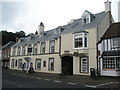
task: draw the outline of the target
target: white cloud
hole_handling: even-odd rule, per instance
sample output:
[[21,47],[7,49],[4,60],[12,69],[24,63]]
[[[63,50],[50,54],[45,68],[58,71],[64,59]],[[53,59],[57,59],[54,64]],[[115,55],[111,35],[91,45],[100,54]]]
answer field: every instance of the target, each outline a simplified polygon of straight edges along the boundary
[[[59,26],[60,25],[64,25],[68,23],[71,19],[76,19],[81,18],[82,14],[83,14],[84,10],[87,10],[94,14],[97,13],[101,12],[105,10],[104,3],[107,0],[21,0],[27,2],[27,9],[21,12],[18,12],[17,17],[15,21],[11,22],[15,27],[13,30],[17,31],[18,30],[22,30],[26,32],[27,34],[30,33],[35,33],[35,32],[38,28],[38,24],[42,21],[45,25],[45,30],[48,30],[53,29]],[[117,21],[116,10],[117,6],[116,5],[118,1],[119,0],[110,0],[112,3],[112,14],[115,16],[113,16]],[[14,27],[6,27],[11,29]],[[14,1],[12,0],[6,0],[9,1]],[[16,1],[21,1],[19,0],[18,0]]]

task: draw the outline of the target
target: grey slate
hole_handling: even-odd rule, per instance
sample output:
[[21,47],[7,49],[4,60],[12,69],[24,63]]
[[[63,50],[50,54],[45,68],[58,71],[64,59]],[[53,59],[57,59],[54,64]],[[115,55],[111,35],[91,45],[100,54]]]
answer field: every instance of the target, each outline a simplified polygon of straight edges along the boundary
[[[47,34],[43,37],[41,37],[38,35],[37,34],[28,36],[29,37],[24,37],[24,41],[20,42],[18,42],[12,46],[14,47],[18,46],[16,47],[23,46],[31,44],[35,44],[39,42],[44,42],[45,41],[54,39],[60,37],[60,35],[68,33],[74,33],[83,31],[87,29],[94,28],[96,28],[104,17],[105,17],[106,13],[104,12],[106,11],[99,13],[93,15],[95,16],[93,20],[92,19],[91,23],[85,24],[83,26],[82,22],[82,18],[74,20],[72,23],[58,27],[54,29],[47,31],[44,32],[44,34]],[[56,34],[55,31],[56,30],[60,28],[64,28],[60,34]],[[26,39],[32,36],[33,36],[35,37],[31,40],[29,41]],[[92,16],[93,14],[89,12]]]

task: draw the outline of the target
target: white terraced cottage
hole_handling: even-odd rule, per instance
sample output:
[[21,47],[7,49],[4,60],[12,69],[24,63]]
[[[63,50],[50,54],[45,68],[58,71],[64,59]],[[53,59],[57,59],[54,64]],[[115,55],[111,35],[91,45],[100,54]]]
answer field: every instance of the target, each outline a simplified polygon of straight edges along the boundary
[[99,70],[101,75],[104,76],[120,76],[120,29],[119,31],[120,27],[120,22],[116,23],[111,24],[111,25],[106,31],[102,37],[99,43],[98,44],[98,49],[100,52],[99,57],[98,61],[99,59],[99,66],[100,64],[99,69],[101,70]]
[[24,37],[20,38],[16,44],[11,48],[10,67],[12,69],[22,70],[22,65],[24,69],[28,71],[30,67],[30,63],[32,64],[35,71],[38,72],[50,73],[61,74],[68,74],[73,75],[71,74],[80,75],[90,75],[90,68],[94,68],[97,69],[97,44],[100,39],[104,33],[113,21],[113,19],[111,15],[111,3],[107,0],[107,2],[105,2],[105,11],[96,14],[92,14],[92,13],[86,10],[85,11],[80,19],[73,20],[72,22],[66,25],[57,27],[57,28],[48,31],[44,31],[44,23],[43,25],[42,21],[38,27],[38,34],[32,35],[27,36],[29,37]]

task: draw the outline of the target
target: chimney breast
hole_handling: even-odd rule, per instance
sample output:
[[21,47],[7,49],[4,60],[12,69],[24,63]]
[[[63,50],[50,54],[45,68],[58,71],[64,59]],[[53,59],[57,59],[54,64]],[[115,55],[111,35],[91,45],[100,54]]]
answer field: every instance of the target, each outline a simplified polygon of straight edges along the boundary
[[111,2],[108,0],[105,2],[105,12],[107,12],[111,11]]
[[39,36],[43,31],[44,33],[44,25],[41,21],[40,25],[38,25],[38,32]]

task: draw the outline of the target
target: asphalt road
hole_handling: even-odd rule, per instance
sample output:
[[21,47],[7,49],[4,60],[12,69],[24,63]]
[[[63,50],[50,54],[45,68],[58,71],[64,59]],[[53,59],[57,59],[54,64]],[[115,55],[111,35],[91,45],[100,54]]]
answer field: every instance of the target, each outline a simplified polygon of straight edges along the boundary
[[[105,88],[105,90],[120,90],[118,87],[120,86],[120,84],[118,80],[119,79],[108,78],[104,78],[104,77],[100,79],[96,80],[92,80],[89,78],[84,76],[79,77],[75,76],[69,76],[66,78],[56,75],[51,76],[50,74],[48,75],[44,75],[46,74],[41,75],[41,73],[36,73],[32,75],[33,74],[27,74],[20,71],[10,70],[4,70],[6,69],[2,70],[2,86],[3,90],[5,88],[86,88],[87,90],[90,89],[95,88],[99,90],[101,88],[103,90],[102,88]],[[58,78],[59,77],[61,78]]]
[[5,71],[3,71],[3,75],[2,79],[3,77],[2,84],[2,88],[83,88],[86,86],[82,86],[78,85],[80,86],[73,84],[75,83],[67,83],[69,84],[62,82],[56,80],[52,81],[48,79],[44,79],[32,77],[28,77],[24,76],[11,73],[9,73]]

